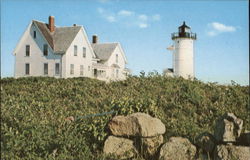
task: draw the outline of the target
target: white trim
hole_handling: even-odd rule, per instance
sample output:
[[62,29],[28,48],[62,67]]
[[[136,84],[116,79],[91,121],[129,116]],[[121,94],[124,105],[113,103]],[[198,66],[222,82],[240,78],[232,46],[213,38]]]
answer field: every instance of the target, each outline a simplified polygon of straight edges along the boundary
[[84,37],[85,38],[91,53],[92,53],[92,59],[97,57],[95,56],[97,55],[95,55],[91,45],[90,44],[90,43],[87,36],[84,28],[83,27],[82,25],[79,31],[74,38],[70,44],[68,48],[67,48],[65,53],[69,52],[68,51],[68,50],[74,41],[76,37],[79,33],[81,30],[82,32],[82,33]]
[[81,26],[81,30],[83,31],[84,36],[87,41],[89,47],[93,57],[91,58],[96,58],[96,56],[93,50],[91,45],[87,36],[87,34],[83,26]]
[[[119,42],[118,43],[118,47],[121,52],[125,62],[125,64],[127,64],[127,60],[126,57],[124,53],[124,51]],[[113,52],[112,52],[109,58],[113,55],[112,54],[114,54],[115,48]],[[108,58],[108,60],[109,60],[109,59]]]
[[25,37],[27,33],[33,22],[31,22],[23,33],[21,37],[20,37],[18,42],[15,48],[12,53],[15,57],[16,54],[16,52],[20,47],[20,46],[24,40]]
[[[40,31],[39,27],[34,23],[34,21],[32,20],[32,23],[34,23],[34,26],[36,26],[37,29],[40,33],[42,35],[42,37],[44,40],[48,45],[53,52],[54,53],[54,49],[52,49],[52,48],[44,36],[43,33]],[[44,23],[44,22],[41,22],[41,23]],[[33,36],[32,36],[33,37]],[[34,38],[33,38],[34,39]]]

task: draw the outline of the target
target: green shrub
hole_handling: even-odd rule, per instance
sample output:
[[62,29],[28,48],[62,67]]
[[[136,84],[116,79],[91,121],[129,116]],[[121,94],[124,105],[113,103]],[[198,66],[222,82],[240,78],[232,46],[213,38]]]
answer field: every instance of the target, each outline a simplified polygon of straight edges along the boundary
[[[150,73],[147,75],[143,72],[139,77],[133,76],[124,81],[107,83],[93,79],[85,78],[60,79],[40,77],[22,78],[17,79],[11,78],[7,78],[1,79],[1,158],[5,159],[95,159],[105,159],[105,157],[101,154],[104,140],[108,135],[107,123],[115,115],[125,115],[137,112],[143,112],[159,118],[163,121],[166,126],[165,140],[172,136],[183,136],[189,138],[192,142],[194,137],[203,132],[207,131],[212,133],[216,119],[226,112],[233,112],[235,115],[244,120],[244,128],[250,130],[250,121],[249,117],[250,112],[249,103],[249,87],[244,87],[233,83],[227,86],[214,83],[206,83],[196,80],[192,81],[179,78],[164,77],[155,72]],[[71,115],[76,119],[72,122],[65,119]]]

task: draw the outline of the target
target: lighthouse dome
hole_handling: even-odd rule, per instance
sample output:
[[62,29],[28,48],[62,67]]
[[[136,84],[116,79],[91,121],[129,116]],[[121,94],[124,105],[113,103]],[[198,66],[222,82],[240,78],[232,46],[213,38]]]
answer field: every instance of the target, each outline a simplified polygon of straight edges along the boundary
[[191,28],[190,27],[186,25],[185,20],[182,25],[178,28],[178,33],[173,33],[172,35],[172,39],[181,38],[190,38],[196,40],[196,34],[191,32]]

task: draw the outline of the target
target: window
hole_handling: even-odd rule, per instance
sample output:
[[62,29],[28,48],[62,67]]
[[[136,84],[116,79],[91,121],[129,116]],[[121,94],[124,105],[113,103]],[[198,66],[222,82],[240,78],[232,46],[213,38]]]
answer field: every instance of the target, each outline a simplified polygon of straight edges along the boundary
[[74,56],[77,56],[77,47],[78,46],[74,45]]
[[179,33],[181,33],[182,32],[182,28],[179,28]]
[[118,78],[119,74],[119,70],[117,68],[116,73],[116,78]]
[[48,63],[44,63],[44,75],[48,75]]
[[30,45],[26,45],[26,56],[30,56]]
[[59,75],[60,72],[58,71],[60,71],[59,66],[60,66],[59,63],[56,63],[55,66],[55,74],[58,75]]
[[86,58],[86,49],[87,48],[83,47],[83,58]]
[[30,65],[31,64],[27,63],[25,65],[25,74],[28,75],[30,74]]
[[48,54],[48,45],[46,44],[44,44],[43,48],[43,52],[44,56],[47,56]]
[[90,66],[88,66],[88,71],[90,71]]
[[74,73],[74,64],[71,64],[70,67],[70,74],[73,75]]
[[83,75],[84,70],[83,72],[84,69],[84,66],[82,65],[80,65],[80,75]]
[[116,63],[118,63],[118,54],[116,54]]
[[33,31],[33,36],[35,40],[36,37],[36,31]]

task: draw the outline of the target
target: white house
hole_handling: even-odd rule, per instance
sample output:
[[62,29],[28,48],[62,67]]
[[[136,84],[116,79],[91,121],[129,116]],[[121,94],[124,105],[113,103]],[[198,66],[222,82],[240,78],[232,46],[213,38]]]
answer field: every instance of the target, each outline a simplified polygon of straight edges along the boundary
[[29,25],[17,45],[14,51],[15,59],[15,77],[40,76],[47,76],[60,78],[81,77],[89,77],[107,81],[112,80],[124,80],[129,71],[125,68],[127,61],[124,51],[119,43],[97,43],[98,36],[94,35],[92,45],[89,41],[85,29],[81,26],[75,25],[68,27],[61,27],[55,26],[55,20],[53,16],[49,16],[49,20],[48,24],[34,20]]

